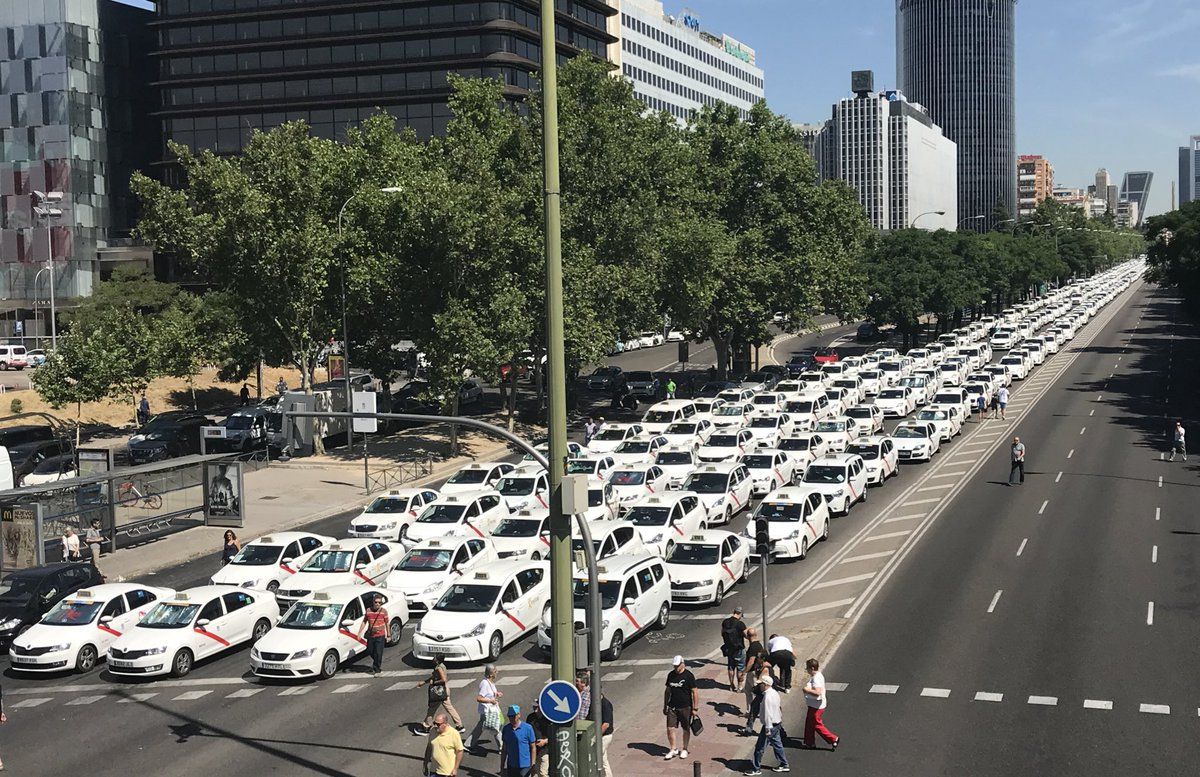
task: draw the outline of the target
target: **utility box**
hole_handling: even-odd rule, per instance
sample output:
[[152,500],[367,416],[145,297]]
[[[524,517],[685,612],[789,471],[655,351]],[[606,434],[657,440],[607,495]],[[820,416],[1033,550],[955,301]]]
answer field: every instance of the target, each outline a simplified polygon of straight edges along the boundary
[[580,474],[564,475],[561,482],[563,514],[574,515],[585,513],[588,508],[588,479],[586,475]]
[[596,731],[592,719],[576,719],[577,744],[576,749],[576,774],[581,776],[600,775],[602,765],[595,762],[595,745]]

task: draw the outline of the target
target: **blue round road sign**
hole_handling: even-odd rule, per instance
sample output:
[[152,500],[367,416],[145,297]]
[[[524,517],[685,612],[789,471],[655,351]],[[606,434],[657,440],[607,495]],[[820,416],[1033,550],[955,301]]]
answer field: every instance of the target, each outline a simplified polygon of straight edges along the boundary
[[540,713],[551,723],[561,725],[568,724],[577,718],[581,707],[581,697],[579,692],[572,683],[560,680],[552,680],[545,685],[538,696]]

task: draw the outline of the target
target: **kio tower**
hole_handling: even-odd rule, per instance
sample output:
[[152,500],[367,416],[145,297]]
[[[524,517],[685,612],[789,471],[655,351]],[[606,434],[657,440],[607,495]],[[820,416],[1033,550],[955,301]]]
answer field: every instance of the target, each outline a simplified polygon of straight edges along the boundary
[[1017,212],[1015,113],[1014,19],[1017,0],[897,0],[897,73],[900,90],[911,100],[925,106],[931,118],[958,147],[958,211],[960,219],[975,216],[986,216],[966,223],[977,229],[992,228],[998,204],[1013,218]]

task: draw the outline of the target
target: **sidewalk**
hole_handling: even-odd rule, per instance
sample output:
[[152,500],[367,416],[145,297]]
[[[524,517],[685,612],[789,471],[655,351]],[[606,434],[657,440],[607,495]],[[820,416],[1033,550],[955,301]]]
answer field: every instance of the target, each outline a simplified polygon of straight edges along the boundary
[[[246,473],[244,479],[245,523],[236,533],[243,542],[274,532],[293,529],[361,507],[369,498],[365,489],[360,446],[357,460],[339,449],[325,455],[272,463],[264,469]],[[507,456],[510,452],[507,443],[476,434],[460,434],[461,454],[450,458],[448,446],[433,435],[414,434],[394,437],[377,445],[378,450],[371,457],[372,472],[427,456],[434,458],[431,474],[395,487],[415,487],[444,478],[471,461]],[[162,569],[209,555],[217,558],[225,528],[199,527],[182,531],[142,545],[120,549],[102,558],[101,567],[110,580],[135,579]],[[374,495],[381,493],[386,489],[375,489]]]

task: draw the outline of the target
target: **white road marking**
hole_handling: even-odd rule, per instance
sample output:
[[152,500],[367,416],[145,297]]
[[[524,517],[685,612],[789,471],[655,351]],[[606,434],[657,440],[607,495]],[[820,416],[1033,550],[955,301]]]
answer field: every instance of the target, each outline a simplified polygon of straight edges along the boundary
[[512,675],[508,676],[504,676],[499,678],[496,683],[499,686],[519,685],[528,679],[528,675]]
[[1101,401],[1103,396],[1102,394],[1099,394],[1096,401]]
[[1143,703],[1139,705],[1139,712],[1153,714],[1170,714],[1170,705],[1150,704]]
[[1163,483],[1163,477],[1159,475],[1158,480],[1158,487],[1162,489]]
[[1025,548],[1029,538],[1024,538],[1021,542],[1016,554],[1017,557],[1021,556]]
[[1067,457],[1068,459],[1072,458],[1073,455],[1075,451],[1073,450],[1075,449],[1071,449],[1068,454]]
[[199,699],[212,693],[212,690],[202,690],[200,691],[191,691],[185,692],[171,699],[171,701],[187,701]]
[[1055,483],[1058,483],[1061,479],[1063,472],[1059,471],[1055,479]]
[[951,692],[950,689],[926,687],[922,689],[920,695],[924,697],[945,698],[949,697]]
[[1147,625],[1153,625],[1154,609],[1154,601],[1148,602],[1147,615]]
[[866,554],[844,558],[840,563],[845,564],[854,563],[888,557],[894,554],[896,551],[884,551],[881,552]]
[[814,585],[813,589],[833,587],[846,584],[868,580],[874,577],[876,573],[872,572],[859,575],[843,578],[833,580],[823,581]]
[[1158,551],[1157,545],[1152,546],[1151,563],[1157,563],[1157,559]]
[[899,686],[895,685],[884,685],[876,684],[871,687],[869,691],[870,693],[889,694],[896,694]]
[[988,613],[992,613],[995,609],[1002,594],[1002,588],[995,593],[995,594],[987,610]]
[[834,609],[853,604],[856,598],[852,597],[822,604],[813,605],[799,608],[784,614],[788,617],[818,612],[830,609]]
[[916,500],[907,502],[905,506],[915,506],[923,504],[929,504],[941,502],[942,500],[938,498],[928,499]]
[[261,688],[252,688],[250,689],[239,689],[227,695],[226,698],[249,698],[265,690]]
[[960,476],[967,473],[970,470],[956,470],[942,473],[933,476],[929,479],[938,478],[951,477],[955,477]]
[[386,688],[385,691],[412,690],[414,685],[410,682],[400,681]]
[[879,541],[894,538],[907,536],[907,535],[911,534],[911,530],[907,530],[903,531],[899,531],[875,535],[865,538],[862,542],[875,541]]
[[890,523],[906,521],[917,519],[925,517],[926,513],[922,513],[918,514],[914,514],[898,516],[884,520],[883,523]]
[[1161,509],[1160,507],[1156,507],[1155,512],[1155,520],[1159,522],[1161,515]]
[[655,673],[652,677],[653,680],[658,680],[665,679],[668,674],[669,674],[670,670],[663,670]]
[[90,695],[75,698],[67,702],[65,706],[81,706],[91,704],[105,698],[108,695]]
[[146,701],[158,695],[155,691],[154,693],[144,693],[132,694],[127,698],[119,699],[117,703],[138,703]]
[[[948,484],[928,486],[917,489],[914,493],[924,493],[942,491],[949,488],[953,488],[955,484],[953,483],[946,483]],[[941,500],[932,500],[936,502]],[[915,502],[909,504],[916,504]]]
[[1112,710],[1113,708],[1113,702],[1109,700],[1099,700],[1085,699],[1083,702],[1083,707],[1087,709]]
[[977,692],[974,697],[974,700],[978,701],[993,702],[1001,702],[1003,699],[1003,693],[987,692]]
[[1027,703],[1031,705],[1056,706],[1058,702],[1058,697],[1038,696],[1029,696],[1027,702]]
[[1037,513],[1040,515],[1044,514],[1045,510],[1048,505],[1048,500],[1044,500]]
[[315,686],[309,685],[305,686],[291,687],[283,690],[277,695],[281,696],[286,696],[303,695],[310,692],[315,689]]
[[475,681],[471,678],[460,678],[449,680],[446,685],[450,688],[462,688],[472,684]]
[[1083,435],[1086,431],[1086,426],[1085,426],[1083,427],[1082,427],[1079,433],[1081,435]]
[[1094,416],[1095,411],[1096,410],[1092,409],[1089,414],[1090,418],[1092,416]]
[[[633,672],[613,672],[611,673],[607,672],[603,674],[603,679],[607,682],[617,682],[625,680],[632,676]],[[827,682],[826,686],[828,690],[829,685]]]
[[332,693],[337,694],[352,693],[367,688],[369,684],[363,683],[346,683],[332,691]]
[[848,685],[847,683],[840,683],[826,682],[825,687],[827,691],[834,691],[841,692],[845,691]]
[[52,700],[49,696],[42,698],[31,698],[22,700],[11,705],[11,708],[27,708],[39,706]]

